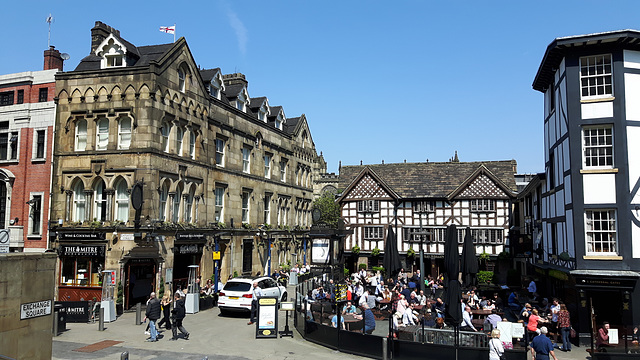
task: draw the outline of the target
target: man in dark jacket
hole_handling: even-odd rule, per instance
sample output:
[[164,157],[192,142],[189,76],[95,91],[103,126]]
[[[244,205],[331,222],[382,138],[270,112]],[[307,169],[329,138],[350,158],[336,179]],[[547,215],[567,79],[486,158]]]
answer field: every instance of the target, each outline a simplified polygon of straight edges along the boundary
[[159,299],[158,300],[154,291],[150,295],[150,299],[147,305],[145,316],[149,319],[150,338],[147,339],[147,341],[153,342],[157,341],[157,336],[158,334],[156,324],[157,320],[161,317],[161,305]]
[[177,330],[180,330],[181,333],[184,334],[184,339],[188,341],[190,333],[182,326],[183,319],[185,318],[186,314],[184,299],[178,295],[173,298],[175,299],[174,304],[174,308],[172,311],[173,324],[172,329],[173,336],[171,340],[178,340],[177,334]]

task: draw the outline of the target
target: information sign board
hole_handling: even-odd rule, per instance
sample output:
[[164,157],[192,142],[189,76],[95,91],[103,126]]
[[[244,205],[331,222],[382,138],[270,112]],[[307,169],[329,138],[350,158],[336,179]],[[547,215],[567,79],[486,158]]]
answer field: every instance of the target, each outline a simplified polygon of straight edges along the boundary
[[0,229],[0,253],[8,253],[10,248],[10,236],[9,229]]
[[335,300],[338,302],[347,300],[347,290],[348,288],[346,284],[338,284],[335,289]]
[[278,308],[278,299],[275,297],[263,297],[258,299],[258,319],[256,329],[256,338],[277,338],[278,320],[277,312]]
[[312,239],[312,249],[311,256],[312,264],[320,265],[329,264],[330,254],[329,252],[330,248],[330,239]]
[[21,320],[33,318],[43,316],[50,315],[52,310],[52,300],[43,300],[43,301],[21,304],[20,306],[21,316]]

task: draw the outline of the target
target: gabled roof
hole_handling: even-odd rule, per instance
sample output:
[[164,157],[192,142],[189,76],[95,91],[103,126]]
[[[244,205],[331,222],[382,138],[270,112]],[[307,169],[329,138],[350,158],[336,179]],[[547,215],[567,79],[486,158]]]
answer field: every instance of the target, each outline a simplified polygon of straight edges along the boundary
[[335,201],[339,202],[343,201],[344,198],[346,198],[362,179],[369,176],[382,187],[382,189],[388,193],[393,200],[399,199],[401,196],[394,191],[391,187],[368,166],[365,166],[349,185],[342,193],[342,195]]
[[249,108],[257,110],[255,111],[257,112],[264,103],[268,101],[267,97],[255,97],[257,98],[252,98],[250,99]]
[[[135,48],[135,53],[138,57],[134,64],[129,64],[127,67],[137,67],[148,66],[152,61],[156,61],[165,55],[175,44],[173,43],[156,45],[144,46],[137,48],[126,41],[126,46],[128,51],[131,51],[131,48]],[[82,59],[74,71],[97,70],[101,70],[101,62],[102,58],[93,54],[91,54]]]
[[301,119],[301,117],[296,117],[294,118],[288,118],[287,117],[286,122],[283,126],[283,131],[288,134],[293,134],[295,131],[297,126]]
[[515,159],[504,161],[468,162],[436,162],[414,163],[398,163],[351,166],[344,166],[340,167],[338,188],[347,188],[352,184],[364,168],[368,168],[390,187],[400,198],[411,199],[427,198],[440,199],[448,199],[466,183],[481,172],[488,174],[507,192],[509,196],[514,196],[517,188],[515,183],[516,163]]
[[215,68],[213,69],[203,69],[199,70],[201,76],[204,83],[210,83],[213,78],[217,73],[221,73],[221,72],[220,68]]
[[224,95],[230,100],[235,100],[239,95],[245,87],[243,84],[228,84],[225,86]]
[[621,30],[583,35],[563,37],[557,38],[549,44],[543,58],[532,85],[533,89],[542,92],[546,91],[547,87],[551,84],[555,71],[564,57],[569,53],[581,51],[584,47],[590,47],[597,48],[605,45],[614,43],[621,48],[640,50],[640,31],[628,29],[626,30]]
[[[459,185],[458,188],[453,191],[448,195],[448,199],[452,199],[462,194],[464,190],[472,184],[476,180],[482,175],[484,175],[488,177],[490,181],[494,183],[500,190],[511,197],[515,196],[515,192],[510,189],[507,186],[503,181],[495,176],[492,172],[488,170],[484,164],[481,164],[478,168]],[[514,181],[515,183],[515,176]]]

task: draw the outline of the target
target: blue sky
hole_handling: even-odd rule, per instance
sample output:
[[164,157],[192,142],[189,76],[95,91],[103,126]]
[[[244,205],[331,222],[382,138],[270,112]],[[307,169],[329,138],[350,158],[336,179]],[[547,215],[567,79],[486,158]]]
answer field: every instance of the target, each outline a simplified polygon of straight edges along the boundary
[[197,63],[204,68],[220,67],[224,73],[242,72],[248,77],[250,97],[267,96],[271,105],[282,105],[288,118],[306,114],[317,150],[323,152],[330,172],[337,171],[339,160],[344,165],[397,162],[446,161],[457,151],[461,161],[499,160],[516,159],[521,174],[544,171],[543,157],[542,94],[532,90],[531,85],[547,45],[557,37],[631,28],[640,29],[639,1],[344,1],[237,1],[209,0],[205,1],[104,2],[70,1],[14,1],[4,4],[0,18],[5,34],[1,39],[0,74],[42,69],[42,55],[47,46],[47,14],[52,13],[51,45],[71,56],[64,66],[71,71],[90,50],[90,30],[97,19],[119,29],[123,38],[138,46],[173,42],[173,36],[159,32],[159,26],[177,25],[177,36],[185,37]]

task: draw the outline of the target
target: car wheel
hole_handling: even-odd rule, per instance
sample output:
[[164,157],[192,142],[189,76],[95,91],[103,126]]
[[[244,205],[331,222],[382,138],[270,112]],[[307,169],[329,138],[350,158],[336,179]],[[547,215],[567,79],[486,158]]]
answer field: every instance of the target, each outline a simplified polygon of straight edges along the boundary
[[224,309],[220,309],[220,315],[222,316],[226,316],[230,313],[228,311]]
[[280,301],[282,302],[286,302],[287,300],[287,294],[286,292],[282,294],[281,299]]

